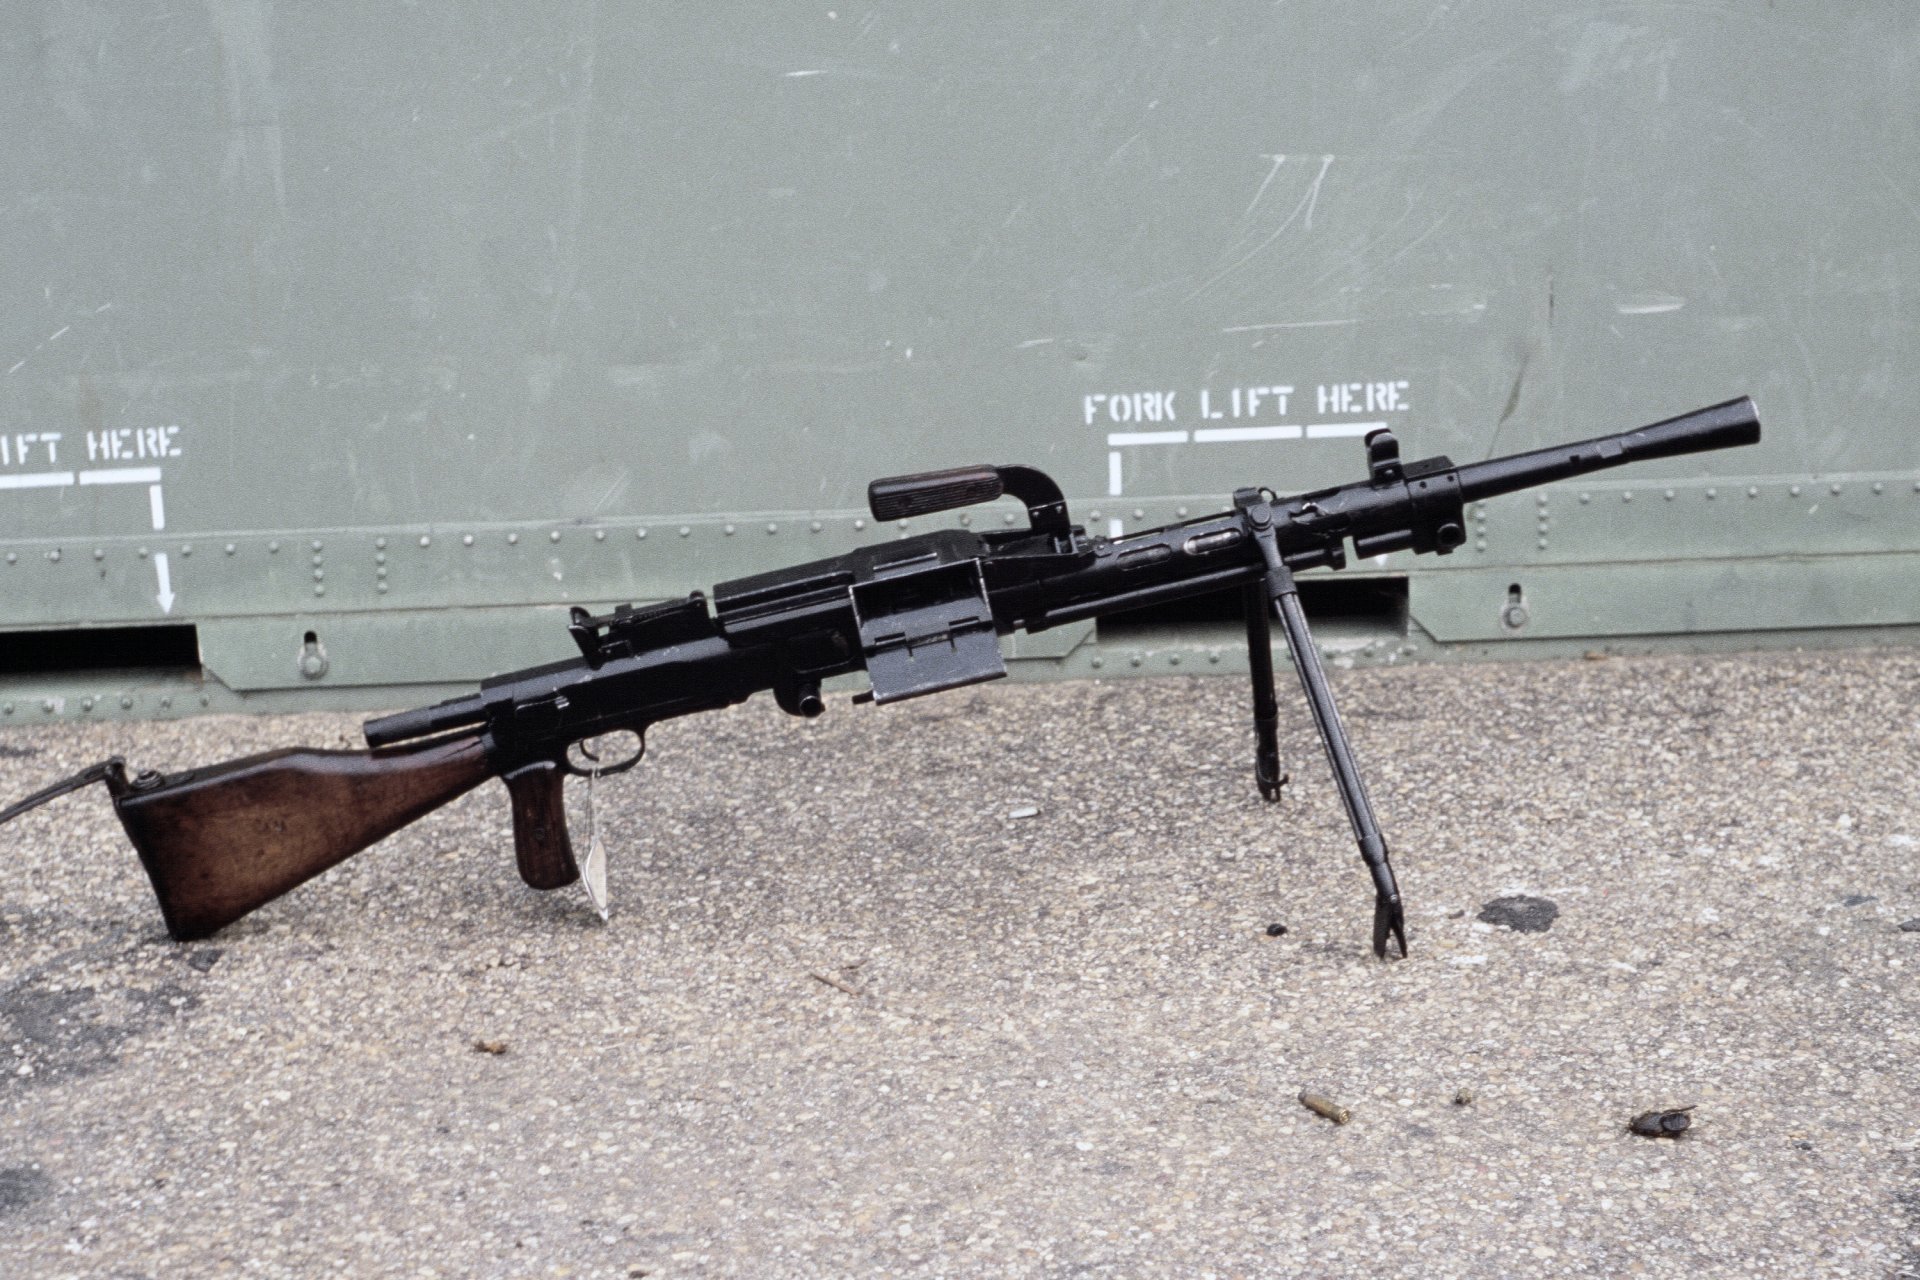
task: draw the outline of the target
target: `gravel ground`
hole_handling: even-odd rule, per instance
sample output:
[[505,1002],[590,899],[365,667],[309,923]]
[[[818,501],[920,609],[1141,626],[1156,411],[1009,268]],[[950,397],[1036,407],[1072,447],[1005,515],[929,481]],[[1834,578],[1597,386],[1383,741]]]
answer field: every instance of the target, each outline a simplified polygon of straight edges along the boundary
[[[0,1272],[11,1275],[1143,1276],[1920,1275],[1920,934],[1899,928],[1920,914],[1920,653],[1883,651],[1348,671],[1333,675],[1408,893],[1412,959],[1383,965],[1366,948],[1371,898],[1297,696],[1286,701],[1290,800],[1267,808],[1254,793],[1245,687],[1226,678],[988,687],[796,723],[764,704],[656,729],[644,768],[601,791],[615,914],[603,925],[576,891],[536,895],[513,875],[504,792],[490,785],[203,944],[170,944],[102,791],[60,801],[0,833]],[[0,735],[0,795],[18,795],[116,750],[140,766],[177,767],[286,744],[345,744],[355,720],[312,716],[27,730]],[[1694,1128],[1677,1142],[1627,1135],[1635,1112],[1693,1103]],[[1306,1087],[1352,1109],[1337,1127],[1295,1101]]]

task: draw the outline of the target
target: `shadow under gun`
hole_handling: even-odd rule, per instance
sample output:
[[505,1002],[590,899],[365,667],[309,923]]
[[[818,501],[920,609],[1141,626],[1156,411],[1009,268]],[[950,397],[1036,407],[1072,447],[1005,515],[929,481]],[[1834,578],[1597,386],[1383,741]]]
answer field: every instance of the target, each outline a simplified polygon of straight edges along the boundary
[[[998,637],[1235,588],[1242,594],[1252,674],[1256,785],[1269,802],[1282,792],[1270,621],[1278,619],[1376,896],[1372,947],[1383,958],[1390,938],[1406,954],[1404,911],[1388,852],[1302,609],[1294,574],[1314,568],[1400,551],[1447,554],[1466,540],[1465,504],[1619,465],[1758,442],[1761,424],[1744,397],[1628,432],[1460,466],[1442,456],[1405,463],[1389,430],[1367,435],[1365,480],[1288,498],[1262,487],[1237,490],[1227,512],[1124,536],[1105,538],[1071,522],[1059,485],[1030,466],[974,466],[874,481],[868,500],[878,522],[925,516],[1011,496],[1027,507],[1027,529],[938,530],[715,586],[713,593],[595,616],[575,608],[569,626],[579,657],[489,679],[464,697],[366,722],[367,751],[284,750],[173,774],[128,771],[117,756],[0,812],[0,823],[93,781],[103,781],[151,879],[170,933],[179,940],[206,936],[494,776],[508,786],[519,873],[531,887],[552,890],[582,878],[563,817],[563,778],[605,776],[637,765],[651,724],[770,693],[785,712],[811,718],[824,710],[823,681],[864,669],[870,686],[853,700],[886,704],[1005,676]],[[635,735],[624,759],[604,760],[592,745],[612,734]],[[588,888],[604,912],[604,874],[588,856]]]

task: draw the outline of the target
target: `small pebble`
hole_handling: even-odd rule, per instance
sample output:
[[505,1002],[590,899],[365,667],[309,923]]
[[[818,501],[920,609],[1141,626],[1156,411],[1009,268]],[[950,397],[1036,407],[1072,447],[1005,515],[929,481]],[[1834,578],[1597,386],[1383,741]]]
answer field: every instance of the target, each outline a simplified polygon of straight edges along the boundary
[[1920,933],[1920,916],[1903,922],[1899,926],[1899,931],[1910,933]]
[[1455,1106],[1464,1107],[1472,1105],[1476,1099],[1472,1090],[1463,1086],[1456,1090],[1452,1100]]
[[496,1056],[505,1054],[508,1050],[507,1042],[495,1040],[476,1039],[471,1043],[474,1051]]
[[1648,1111],[1635,1116],[1629,1123],[1629,1131],[1637,1135],[1651,1137],[1677,1139],[1690,1127],[1690,1112],[1695,1108],[1689,1107],[1660,1111]]
[[1019,806],[1011,810],[1008,816],[1012,819],[1023,819],[1035,817],[1039,812],[1038,806]]
[[1275,922],[1266,926],[1266,935],[1270,937],[1280,937],[1285,936],[1288,932],[1288,927],[1283,923]]

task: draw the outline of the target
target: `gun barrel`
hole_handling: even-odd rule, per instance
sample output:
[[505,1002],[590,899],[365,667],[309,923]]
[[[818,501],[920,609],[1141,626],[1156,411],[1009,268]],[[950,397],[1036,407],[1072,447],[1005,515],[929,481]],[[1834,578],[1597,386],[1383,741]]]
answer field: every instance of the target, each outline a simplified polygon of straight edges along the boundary
[[1463,502],[1471,502],[1573,476],[1629,463],[1756,443],[1761,439],[1761,426],[1751,398],[1743,397],[1626,432],[1481,462],[1460,465],[1457,470]]

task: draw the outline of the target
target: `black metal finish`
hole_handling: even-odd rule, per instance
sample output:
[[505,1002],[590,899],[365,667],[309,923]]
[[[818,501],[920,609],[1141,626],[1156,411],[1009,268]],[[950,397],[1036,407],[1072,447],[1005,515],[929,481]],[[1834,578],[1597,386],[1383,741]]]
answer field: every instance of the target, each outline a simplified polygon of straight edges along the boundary
[[567,744],[618,729],[642,734],[659,720],[736,703],[764,689],[795,716],[819,715],[823,680],[864,668],[872,688],[857,700],[885,704],[1004,675],[997,637],[1235,586],[1244,591],[1252,678],[1257,786],[1268,801],[1282,794],[1268,611],[1278,616],[1364,862],[1377,889],[1373,949],[1384,956],[1389,938],[1406,954],[1404,912],[1388,853],[1294,586],[1295,570],[1344,565],[1348,543],[1361,558],[1402,550],[1445,555],[1464,542],[1465,502],[1644,458],[1752,442],[1760,429],[1750,401],[1742,399],[1626,433],[1459,467],[1443,456],[1405,463],[1390,431],[1368,435],[1366,480],[1285,499],[1263,489],[1240,490],[1233,511],[1112,540],[1070,524],[1057,484],[1033,467],[977,466],[876,481],[869,493],[876,518],[905,518],[1012,495],[1028,504],[1031,528],[978,534],[960,528],[937,531],[715,586],[711,614],[702,596],[594,617],[576,609],[570,627],[581,658],[489,680],[476,695],[368,722],[367,740],[380,747],[458,728],[483,727],[495,767],[503,772],[543,759],[570,769]]
[[[958,528],[931,532],[715,586],[710,604],[702,594],[597,616],[575,608],[568,627],[580,657],[490,679],[474,694],[367,722],[366,738],[376,749],[475,730],[490,773],[500,777],[610,772],[640,759],[584,768],[570,758],[570,746],[618,730],[640,735],[661,720],[729,706],[765,690],[791,715],[820,715],[824,680],[865,669],[872,688],[861,698],[884,704],[1004,675],[997,637],[1224,589],[1240,587],[1247,610],[1258,788],[1271,801],[1288,781],[1279,760],[1268,610],[1278,615],[1376,894],[1374,950],[1384,956],[1389,937],[1406,953],[1403,911],[1388,855],[1302,610],[1292,575],[1303,568],[1344,566],[1348,545],[1363,558],[1401,550],[1445,555],[1464,542],[1466,502],[1633,461],[1754,442],[1760,430],[1751,402],[1743,399],[1618,435],[1458,467],[1444,457],[1404,463],[1392,433],[1377,431],[1366,439],[1368,475],[1363,481],[1284,499],[1263,488],[1239,491],[1232,511],[1109,540],[1071,523],[1059,487],[1041,471],[1023,466],[980,466],[877,481],[869,493],[876,517],[903,518],[1012,495],[1027,505],[1031,527],[978,534]],[[117,797],[143,783],[127,782],[116,759],[1,812],[0,822],[94,780],[106,780]],[[539,814],[559,811],[555,780],[540,792]]]
[[1273,517],[1270,505],[1244,490],[1235,499],[1266,565],[1263,592],[1280,618],[1288,645],[1362,857],[1377,890],[1372,940],[1375,955],[1385,959],[1388,935],[1397,940],[1402,958],[1407,954],[1402,903],[1388,853],[1302,608],[1294,576],[1281,557],[1273,536]]
[[974,505],[1010,494],[1027,505],[1031,531],[1061,538],[1071,537],[1071,526],[1063,494],[1054,480],[1036,468],[1018,465],[964,467],[875,480],[869,484],[869,507],[876,520],[891,521]]
[[129,785],[125,779],[124,757],[115,756],[95,764],[65,779],[48,786],[0,812],[0,825],[62,796],[104,780],[116,794]]
[[1256,781],[1262,798],[1269,802],[1277,801],[1291,776],[1282,772],[1277,740],[1278,705],[1275,689],[1271,647],[1270,602],[1263,583],[1249,582],[1243,590],[1243,607],[1246,620],[1256,743]]

